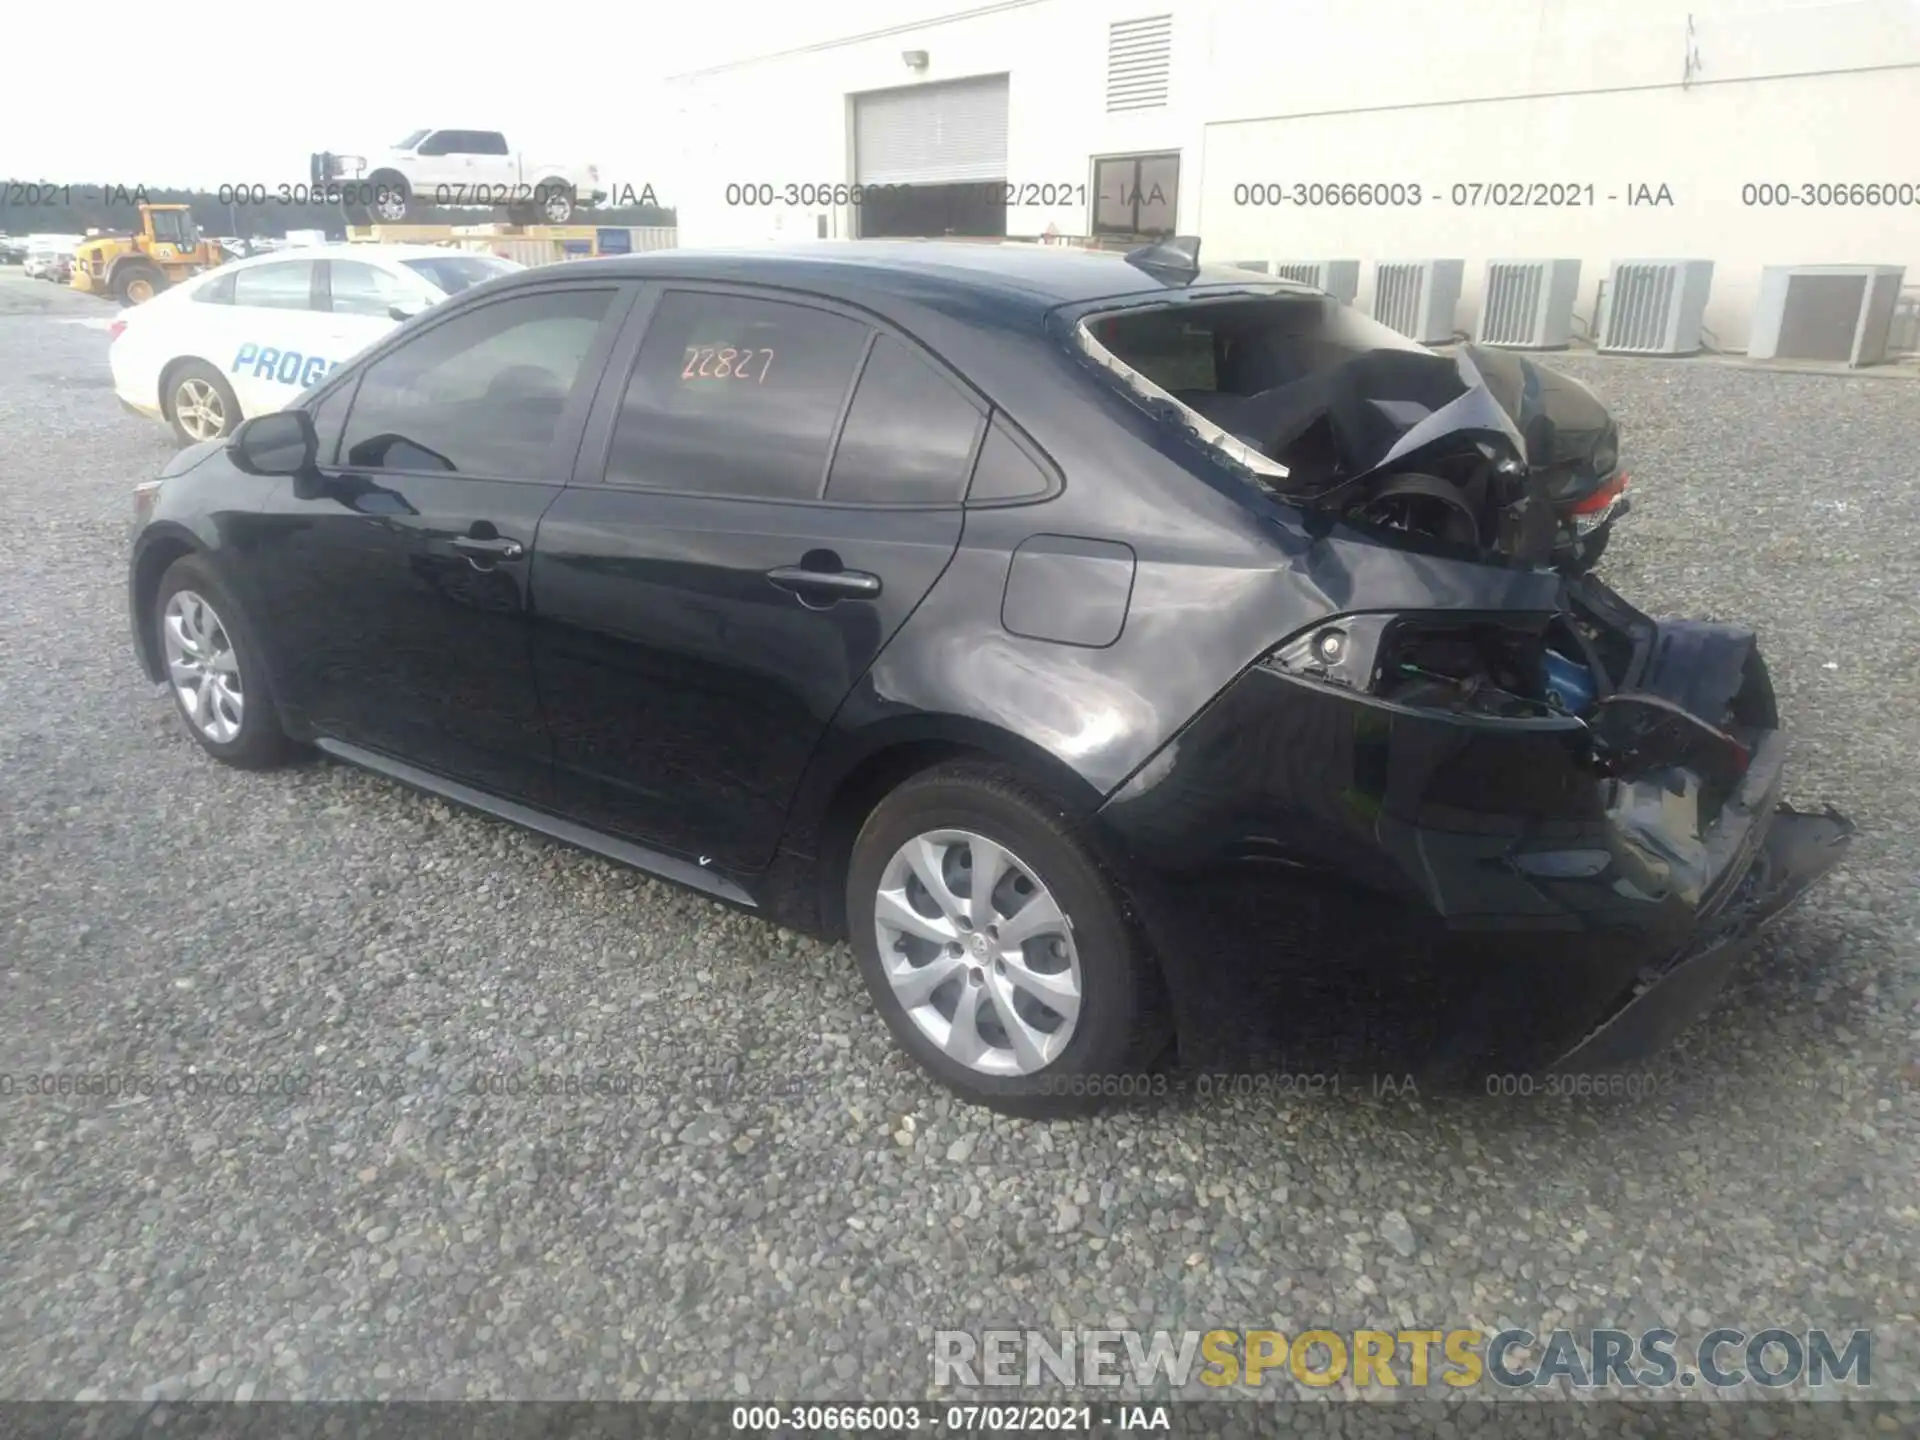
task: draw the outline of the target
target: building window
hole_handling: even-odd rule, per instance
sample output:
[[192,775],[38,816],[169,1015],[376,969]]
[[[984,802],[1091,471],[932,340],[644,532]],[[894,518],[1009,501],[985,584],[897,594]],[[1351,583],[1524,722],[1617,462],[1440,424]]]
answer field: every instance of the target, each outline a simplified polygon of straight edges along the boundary
[[1095,235],[1162,237],[1173,235],[1176,222],[1179,157],[1176,153],[1102,158],[1095,161],[1095,200],[1092,230]]

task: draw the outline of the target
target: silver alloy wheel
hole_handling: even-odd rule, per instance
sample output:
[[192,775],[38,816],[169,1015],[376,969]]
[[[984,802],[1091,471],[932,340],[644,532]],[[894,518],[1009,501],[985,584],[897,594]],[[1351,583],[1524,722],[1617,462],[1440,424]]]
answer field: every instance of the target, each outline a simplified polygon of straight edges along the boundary
[[898,849],[883,871],[876,896],[875,920],[880,960],[897,1000],[918,1028],[952,1059],[983,1075],[1032,1075],[1057,1059],[1071,1039],[1081,1009],[1083,980],[1070,920],[1032,869],[1001,845],[974,832],[939,829],[917,836]]
[[565,224],[572,218],[573,202],[570,196],[563,190],[556,190],[549,193],[543,204],[544,216],[550,224]]
[[410,195],[398,186],[382,188],[377,195],[373,211],[380,220],[392,223],[404,222],[407,218]]
[[240,732],[244,710],[240,672],[231,642],[219,616],[200,595],[183,589],[168,599],[162,625],[169,676],[180,703],[198,732],[216,743],[230,743]]
[[224,433],[227,419],[222,398],[208,381],[190,377],[178,386],[174,399],[174,411],[183,429],[197,441],[215,439]]

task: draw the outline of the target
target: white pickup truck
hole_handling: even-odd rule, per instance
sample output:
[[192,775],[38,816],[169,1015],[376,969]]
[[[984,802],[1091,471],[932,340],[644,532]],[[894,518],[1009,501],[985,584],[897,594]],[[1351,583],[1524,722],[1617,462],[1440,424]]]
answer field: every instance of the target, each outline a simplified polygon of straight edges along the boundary
[[514,221],[568,224],[578,209],[602,201],[606,195],[596,165],[535,160],[510,149],[502,132],[457,129],[418,129],[390,149],[364,156],[321,152],[311,156],[310,175],[317,199],[330,204],[337,194],[353,223],[367,218],[389,223],[403,223],[424,206],[505,207]]

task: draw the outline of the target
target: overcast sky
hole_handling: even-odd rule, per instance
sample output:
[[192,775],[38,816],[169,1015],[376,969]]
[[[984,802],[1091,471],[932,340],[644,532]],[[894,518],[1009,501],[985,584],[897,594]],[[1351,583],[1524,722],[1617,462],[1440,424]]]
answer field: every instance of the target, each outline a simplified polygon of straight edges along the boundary
[[660,79],[668,74],[971,8],[981,0],[732,0],[722,4],[606,6],[332,0],[316,5],[226,2],[175,10],[112,0],[83,8],[23,2],[7,7],[5,80],[0,85],[0,176],[79,184],[274,184],[305,181],[310,152],[326,149],[356,154],[427,126],[502,129],[516,148],[600,165],[604,179],[639,187],[673,139],[654,118]]

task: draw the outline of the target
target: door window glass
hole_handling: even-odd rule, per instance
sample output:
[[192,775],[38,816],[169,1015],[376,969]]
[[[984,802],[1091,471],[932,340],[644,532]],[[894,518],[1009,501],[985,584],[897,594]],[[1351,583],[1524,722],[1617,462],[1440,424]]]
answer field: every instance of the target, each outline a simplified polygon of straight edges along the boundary
[[367,368],[348,419],[342,449],[343,463],[348,466],[538,479],[552,473],[559,422],[616,291],[566,288],[507,299],[471,309],[405,342]]
[[882,334],[873,344],[838,444],[826,494],[828,500],[885,504],[957,503],[966,488],[969,466],[983,421],[982,413],[969,399],[907,344]]
[[332,313],[391,318],[392,307],[407,305],[419,306],[430,300],[420,288],[413,287],[389,272],[364,262],[336,260],[329,262]]
[[312,308],[313,260],[300,260],[255,266],[234,272],[232,303],[239,306],[287,310],[308,310]]
[[679,291],[664,296],[649,326],[616,422],[607,475],[609,482],[641,488],[745,497],[813,500],[819,496],[833,434],[870,330],[862,323],[812,307],[743,296]]

